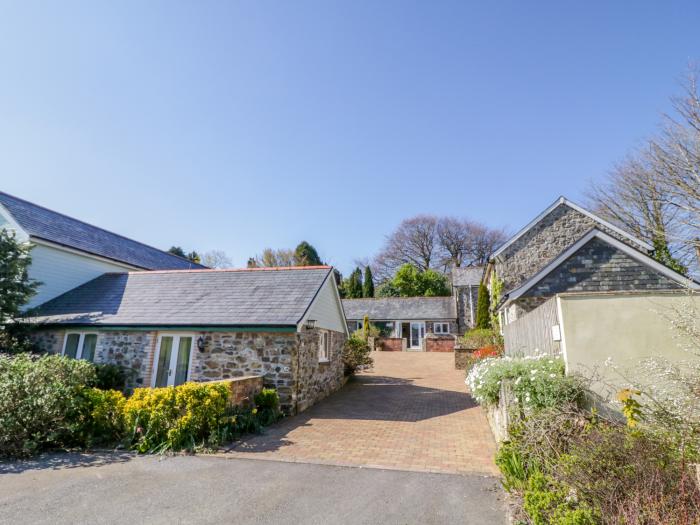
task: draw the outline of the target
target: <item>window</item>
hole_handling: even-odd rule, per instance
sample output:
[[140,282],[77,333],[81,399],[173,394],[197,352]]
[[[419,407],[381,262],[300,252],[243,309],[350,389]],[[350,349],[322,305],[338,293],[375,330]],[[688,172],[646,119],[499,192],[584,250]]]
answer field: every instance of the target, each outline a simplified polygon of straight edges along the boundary
[[450,328],[449,323],[443,322],[439,323],[434,323],[434,333],[437,334],[449,334],[450,332]]
[[330,358],[330,334],[325,331],[321,331],[319,341],[319,353],[318,358],[319,362],[329,362]]
[[64,342],[62,354],[69,357],[77,359],[82,359],[94,362],[97,337],[97,333],[87,333],[75,332],[73,333],[67,333]]

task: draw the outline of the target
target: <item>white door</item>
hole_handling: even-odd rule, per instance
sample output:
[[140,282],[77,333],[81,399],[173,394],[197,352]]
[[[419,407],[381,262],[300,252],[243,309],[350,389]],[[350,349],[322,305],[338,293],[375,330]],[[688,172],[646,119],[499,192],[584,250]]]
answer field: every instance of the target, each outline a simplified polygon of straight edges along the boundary
[[188,380],[194,337],[191,335],[163,335],[159,337],[156,355],[154,361],[156,364],[156,371],[153,377],[152,386],[156,387],[175,386],[182,384]]
[[420,349],[422,346],[422,341],[425,335],[425,323],[421,322],[412,322],[410,325],[410,332],[409,347],[413,349]]

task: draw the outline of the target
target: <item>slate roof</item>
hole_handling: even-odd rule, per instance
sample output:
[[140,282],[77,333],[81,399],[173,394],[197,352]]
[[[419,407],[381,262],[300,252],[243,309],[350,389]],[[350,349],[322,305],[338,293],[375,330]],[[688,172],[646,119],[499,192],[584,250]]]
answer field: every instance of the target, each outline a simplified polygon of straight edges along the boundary
[[0,203],[24,231],[32,237],[40,239],[131,265],[138,268],[152,270],[206,268],[203,266],[166,252],[64,215],[5,193],[0,192]]
[[442,319],[457,319],[454,297],[412,297],[410,298],[384,298],[362,299],[343,299],[343,305],[347,320],[362,320],[366,314],[372,320],[419,320]]
[[474,266],[472,267],[461,267],[453,268],[451,272],[451,277],[453,286],[479,286],[484,272],[484,267]]
[[246,269],[242,270],[207,270],[107,273],[39,306],[33,321],[52,324],[131,326],[244,326],[257,325],[280,326],[297,326],[331,271],[332,267],[319,267]]

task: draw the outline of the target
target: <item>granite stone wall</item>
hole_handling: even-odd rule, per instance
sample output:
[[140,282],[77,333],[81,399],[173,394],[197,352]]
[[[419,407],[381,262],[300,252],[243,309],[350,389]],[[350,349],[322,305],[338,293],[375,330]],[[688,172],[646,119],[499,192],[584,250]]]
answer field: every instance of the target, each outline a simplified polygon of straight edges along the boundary
[[[197,332],[193,334],[196,341],[200,336],[204,336],[204,351],[198,350],[195,343],[191,360],[190,381],[210,381],[262,375],[264,387],[274,388],[278,391],[282,410],[290,414],[306,409],[342,386],[344,382],[344,370],[342,362],[342,350],[346,337],[344,333],[329,331],[331,347],[329,363],[318,362],[320,328],[299,333]],[[95,356],[95,363],[114,363],[132,371],[127,384],[128,389],[151,386],[153,363],[159,331],[103,331],[98,333]],[[33,337],[38,348],[53,353],[61,353],[66,330],[42,330],[35,333]]]
[[[475,319],[476,313],[479,286],[460,286],[453,289],[456,299],[458,320],[457,318],[457,334],[462,335],[473,327],[472,318],[472,307]],[[470,296],[472,301],[470,304]]]
[[204,351],[195,350],[192,362],[191,381],[208,381],[255,375],[263,375],[265,387],[277,389],[283,411],[290,412],[294,404],[294,390],[293,363],[297,342],[295,333],[210,332],[199,332],[196,337],[204,336],[205,342]]
[[507,293],[529,279],[589,231],[595,227],[628,244],[630,240],[603,226],[589,217],[565,205],[561,205],[552,212],[498,256],[495,266],[496,273],[500,279],[504,281],[503,292]]
[[297,380],[296,407],[297,412],[301,412],[342,387],[345,379],[342,358],[342,351],[346,338],[344,333],[328,331],[330,339],[330,353],[328,362],[318,362],[320,332],[318,328],[301,332],[296,334],[298,354],[294,369],[294,375]]

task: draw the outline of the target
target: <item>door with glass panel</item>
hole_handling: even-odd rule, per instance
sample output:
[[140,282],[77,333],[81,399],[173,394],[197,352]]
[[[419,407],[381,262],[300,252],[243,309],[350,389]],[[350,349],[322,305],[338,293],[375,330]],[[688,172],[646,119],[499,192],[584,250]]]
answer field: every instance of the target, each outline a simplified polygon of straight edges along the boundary
[[158,341],[158,346],[155,360],[156,366],[155,374],[152,382],[154,387],[176,386],[182,384],[187,381],[193,342],[193,335],[161,335]]
[[410,325],[410,334],[409,347],[413,349],[422,349],[422,341],[425,335],[425,323],[421,322],[411,322]]

